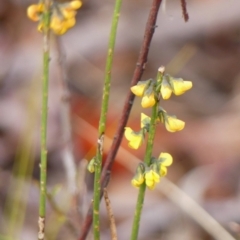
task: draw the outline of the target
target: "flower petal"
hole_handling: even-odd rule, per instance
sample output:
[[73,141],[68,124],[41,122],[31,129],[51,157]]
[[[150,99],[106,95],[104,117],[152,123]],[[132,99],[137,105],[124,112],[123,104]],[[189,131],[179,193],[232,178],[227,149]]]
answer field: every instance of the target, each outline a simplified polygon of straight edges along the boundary
[[180,131],[184,128],[185,124],[185,122],[173,117],[167,115],[167,118],[165,120],[165,126],[167,130],[167,131],[172,132]]
[[154,171],[152,171],[153,179],[155,183],[161,182],[160,181],[160,175]]
[[160,171],[160,176],[162,177],[166,176],[167,172],[167,167],[166,167],[162,165],[161,164]]
[[166,79],[164,78],[162,82],[162,85],[160,91],[163,99],[165,100],[169,99],[172,93],[172,89],[170,85]]
[[173,160],[172,156],[168,153],[163,152],[159,155],[159,159],[161,163],[161,165],[166,166],[170,166],[172,164]]
[[143,142],[144,138],[143,140],[143,134],[141,130],[139,133],[134,132],[131,128],[127,127],[125,127],[125,133],[124,133],[126,138],[129,142],[128,145],[130,148],[137,149],[140,147]]
[[146,87],[146,83],[142,84],[140,84],[133,86],[130,88],[132,92],[133,93],[137,96],[142,97],[144,93]]
[[131,181],[132,186],[137,187],[137,188],[141,186],[140,185],[143,183],[139,183],[134,177]]
[[42,4],[32,4],[34,5],[30,5],[27,9],[27,15],[31,20],[36,21],[40,20],[40,14],[43,12],[41,11],[43,6]]
[[148,108],[154,106],[154,105],[156,102],[155,98],[154,93],[149,94],[151,95],[146,95],[148,94],[144,95],[144,97],[142,99],[141,104],[143,108]]
[[147,180],[145,181],[147,186],[150,190],[153,190],[155,187],[156,183],[155,182],[150,180]]
[[171,81],[173,86],[173,90],[174,94],[178,96],[179,95],[183,94],[184,93],[188,90],[192,88],[192,82],[190,81],[182,81],[184,80],[180,78],[178,79],[171,78]]
[[124,133],[127,140],[131,141],[132,140],[132,136],[133,130],[129,127],[125,127],[125,132]]
[[82,5],[82,2],[78,0],[74,0],[74,1],[69,2],[71,8],[77,10],[75,9],[79,9]]

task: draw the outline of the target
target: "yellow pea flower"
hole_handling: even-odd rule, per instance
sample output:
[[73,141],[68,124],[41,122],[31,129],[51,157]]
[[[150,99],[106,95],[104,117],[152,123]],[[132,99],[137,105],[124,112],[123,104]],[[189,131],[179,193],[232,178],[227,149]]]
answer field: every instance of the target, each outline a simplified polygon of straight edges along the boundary
[[141,113],[141,128],[147,127],[148,124],[149,126],[151,119],[151,118],[145,114],[143,113]]
[[137,168],[136,171],[134,178],[131,181],[131,183],[133,186],[138,188],[143,183],[145,179],[144,177],[145,167],[143,163],[140,163]]
[[55,29],[61,28],[62,26],[62,20],[56,15],[55,15],[51,18],[50,27],[50,28]]
[[[55,34],[61,35],[65,33],[69,28],[73,27],[76,23],[75,14],[76,16],[76,10],[82,6],[82,2],[79,0],[75,0],[68,3],[60,3],[52,4],[51,7],[51,12],[50,27]],[[43,27],[43,23],[42,16],[44,9],[44,5],[45,4],[41,3],[40,4],[30,5],[27,10],[27,13],[28,17],[34,21],[40,21],[38,25],[38,31],[42,32]]]
[[161,161],[157,162],[160,164],[160,172],[159,172],[161,177],[165,176],[167,173],[167,167],[171,165],[173,161],[173,160],[172,156],[168,153],[162,153],[160,154],[158,159]]
[[64,21],[60,19],[56,14],[55,16],[53,16],[50,23],[50,27],[53,31],[55,34],[60,35],[64,34],[67,30],[67,29],[64,25]]
[[142,175],[135,176],[131,181],[131,183],[134,187],[138,187],[136,188],[140,187],[140,186],[144,181],[144,175],[140,174]]
[[151,169],[149,170],[145,173],[145,182],[148,188],[152,190],[155,188],[156,182],[157,184],[160,180],[160,177],[158,173],[157,173]]
[[134,131],[129,127],[125,127],[125,133],[124,133],[126,138],[129,142],[128,145],[130,148],[137,149],[142,145],[144,138],[142,130],[140,132],[136,132]]
[[82,2],[78,0],[73,0],[75,1],[71,1],[69,4],[71,8],[75,10],[79,9],[82,5]]
[[150,190],[153,190],[154,189],[156,184],[153,180],[149,179],[147,180],[145,180],[145,182],[147,186]]
[[174,78],[166,74],[167,75],[164,75],[160,91],[163,99],[169,99],[171,96],[172,92],[177,96],[184,94],[186,91],[192,88],[192,82],[190,81],[185,81],[181,78]]
[[153,107],[156,102],[154,94],[154,93],[153,91],[150,95],[146,94],[143,96],[141,103],[142,107],[145,108]]
[[65,19],[70,19],[75,17],[76,13],[76,11],[70,9],[64,8],[62,8],[61,11],[62,14]]
[[162,98],[165,100],[169,99],[171,97],[172,91],[171,85],[169,83],[166,78],[163,78],[163,79],[160,91],[161,93]]
[[133,86],[130,88],[133,94],[134,94],[139,97],[142,97],[144,93],[146,86],[146,84],[140,84]]
[[168,153],[164,152],[162,152],[159,156],[159,158],[157,158],[161,161],[161,165],[162,164],[165,166],[170,166],[172,164],[173,160],[172,156]]
[[167,130],[167,131],[172,132],[181,131],[185,126],[185,122],[176,118],[175,116],[171,116],[167,114],[167,113],[163,108],[159,108],[158,117],[158,121],[163,122],[165,126]]
[[43,12],[44,10],[44,6],[41,2],[41,4],[36,4],[30,5],[27,9],[27,15],[31,20],[35,21],[39,21],[40,20],[40,16]]
[[167,130],[167,131],[172,132],[181,131],[185,126],[185,122],[181,120],[177,119],[177,118],[172,116],[166,115],[167,117],[165,119],[165,126]]
[[188,90],[192,88],[192,82],[190,81],[184,81],[183,79],[179,78],[180,79],[175,78],[171,78],[172,86],[173,86],[173,90],[174,94],[178,96],[178,95],[182,95],[183,94]]
[[66,19],[63,23],[63,27],[67,28],[68,29],[74,26],[76,22],[75,18],[69,18],[71,19]]

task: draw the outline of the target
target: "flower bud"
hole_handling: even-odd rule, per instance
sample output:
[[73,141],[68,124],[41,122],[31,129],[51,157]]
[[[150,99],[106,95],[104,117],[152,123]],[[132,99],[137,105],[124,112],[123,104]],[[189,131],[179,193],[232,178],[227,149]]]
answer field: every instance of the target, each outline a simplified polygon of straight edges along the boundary
[[91,159],[88,164],[87,168],[90,173],[93,173],[95,170],[95,164],[96,158],[95,157]]

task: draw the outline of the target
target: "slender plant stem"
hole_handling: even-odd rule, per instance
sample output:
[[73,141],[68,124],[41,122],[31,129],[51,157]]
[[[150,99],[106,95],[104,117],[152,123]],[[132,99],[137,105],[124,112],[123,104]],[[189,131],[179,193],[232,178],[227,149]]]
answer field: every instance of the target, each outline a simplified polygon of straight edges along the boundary
[[[155,135],[156,129],[156,122],[158,110],[158,103],[156,102],[152,109],[151,121],[150,124],[148,140],[146,148],[146,154],[145,152],[144,162],[149,166],[151,159],[153,147],[153,143]],[[142,210],[144,201],[145,192],[146,188],[146,184],[145,183],[140,186],[138,196],[136,207],[135,211],[133,224],[132,229],[131,240],[137,240],[139,230],[140,220]]]
[[38,237],[39,240],[44,240],[45,230],[44,232],[45,226],[46,204],[46,192],[47,170],[47,129],[48,107],[48,93],[49,71],[49,36],[50,14],[50,0],[45,0],[44,3],[45,6],[43,16],[44,29],[43,30],[43,69],[42,102],[42,106],[41,129],[41,152],[40,175],[40,192],[39,213],[39,217],[38,224],[39,228]]
[[[151,42],[155,29],[156,22],[159,9],[162,0],[153,0],[151,8],[149,14],[145,30],[144,37],[140,51],[136,66],[131,82],[131,86],[136,85],[139,80],[140,80],[145,69],[145,66],[147,62],[147,58],[150,47]],[[118,128],[116,133],[110,150],[105,163],[101,176],[101,189],[106,186],[107,186],[110,173],[112,166],[114,161],[123,136],[124,128],[126,124],[129,117],[132,106],[134,100],[134,96],[130,90],[126,98]],[[82,226],[81,234],[78,240],[85,240],[91,225],[93,217],[92,212],[92,205],[90,205],[86,218]]]
[[[150,165],[151,161],[153,147],[154,139],[156,131],[156,124],[158,113],[158,107],[159,101],[156,101],[156,102],[152,109],[151,120],[149,129],[149,133],[144,160],[145,164],[148,166]],[[137,202],[135,211],[133,224],[132,229],[131,240],[137,240],[138,236],[141,215],[145,196],[146,185],[145,182],[140,186],[139,190]],[[162,75],[159,71],[157,77],[157,81],[162,81]]]
[[100,177],[101,179],[102,157],[103,151],[104,135],[106,127],[106,123],[108,107],[109,97],[110,92],[111,74],[113,58],[113,54],[115,45],[117,29],[121,6],[122,0],[116,0],[115,5],[110,36],[108,48],[108,52],[105,73],[105,77],[103,93],[101,112],[99,124],[98,134],[97,149],[96,157],[95,172],[94,185],[93,220],[93,224],[94,240],[100,239],[100,225],[99,210],[101,190]]

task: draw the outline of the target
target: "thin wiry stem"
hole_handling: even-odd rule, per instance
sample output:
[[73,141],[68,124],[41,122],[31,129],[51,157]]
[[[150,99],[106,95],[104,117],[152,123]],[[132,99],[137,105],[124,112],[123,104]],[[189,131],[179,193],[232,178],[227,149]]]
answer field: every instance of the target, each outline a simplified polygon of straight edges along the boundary
[[41,129],[41,152],[40,175],[40,195],[39,210],[39,214],[38,227],[39,225],[38,238],[40,240],[44,240],[45,236],[45,226],[46,204],[46,192],[47,170],[47,129],[48,107],[48,93],[49,71],[49,36],[50,14],[50,0],[45,0],[44,3],[45,6],[43,16],[43,23],[44,27],[43,32],[43,71],[42,102],[42,106]]
[[102,166],[102,156],[103,152],[104,136],[106,127],[106,123],[108,107],[111,79],[111,74],[113,58],[113,54],[115,45],[117,29],[121,6],[122,0],[116,0],[115,4],[114,13],[113,17],[108,48],[108,53],[105,72],[105,77],[103,93],[102,102],[101,112],[99,124],[98,134],[97,149],[95,167],[94,187],[93,208],[93,225],[94,239],[96,240],[100,239],[100,225],[99,210],[101,190],[101,186],[100,182]]

